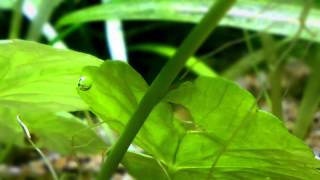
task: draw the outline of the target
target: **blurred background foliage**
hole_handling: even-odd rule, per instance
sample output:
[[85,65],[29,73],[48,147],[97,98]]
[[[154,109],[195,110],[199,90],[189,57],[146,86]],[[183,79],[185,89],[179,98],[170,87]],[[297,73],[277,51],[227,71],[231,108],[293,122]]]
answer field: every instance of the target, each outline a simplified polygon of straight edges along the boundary
[[[196,54],[177,79],[176,83],[193,79],[205,71],[212,76],[218,75],[235,81],[258,97],[258,104],[264,109],[272,112],[277,116],[283,119],[289,130],[305,140],[316,151],[320,151],[320,114],[319,110],[320,90],[319,58],[320,26],[320,1],[316,0],[239,0],[237,4]],[[124,36],[124,42],[128,58],[128,63],[136,69],[145,79],[150,84],[163,66],[204,13],[212,1],[207,0],[112,0],[103,2],[96,0],[0,0],[0,39],[14,38],[34,40],[46,44],[55,45],[62,42],[68,48],[93,55],[101,59],[113,59],[109,44],[116,44],[123,39],[114,39],[106,34],[105,20],[121,19],[120,33]],[[27,14],[35,11],[42,13],[43,23],[49,23],[58,34],[50,35],[41,32],[42,24],[36,23],[37,18],[30,18]],[[10,37],[14,21],[14,14],[20,12],[20,8],[29,3],[33,5],[33,9],[29,7],[21,14],[21,22],[16,34]],[[83,117],[82,112],[75,112],[76,116]],[[303,127],[302,133],[297,127]],[[71,118],[64,114],[66,119]]]

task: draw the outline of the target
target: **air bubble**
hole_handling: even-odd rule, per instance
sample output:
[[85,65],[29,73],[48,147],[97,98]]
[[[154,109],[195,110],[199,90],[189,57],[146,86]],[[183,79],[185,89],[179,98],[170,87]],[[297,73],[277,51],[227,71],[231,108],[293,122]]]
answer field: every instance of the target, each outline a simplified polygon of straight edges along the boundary
[[85,91],[89,90],[92,86],[92,80],[90,78],[83,76],[81,77],[80,78],[78,84],[78,88],[83,91]]

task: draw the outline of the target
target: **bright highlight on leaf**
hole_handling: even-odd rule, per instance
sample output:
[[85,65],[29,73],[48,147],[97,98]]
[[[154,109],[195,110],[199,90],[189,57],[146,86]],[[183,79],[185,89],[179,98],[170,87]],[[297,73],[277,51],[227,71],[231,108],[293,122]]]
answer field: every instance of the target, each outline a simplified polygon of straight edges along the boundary
[[[137,179],[240,179],[318,179],[320,162],[315,159],[311,151],[302,141],[290,134],[277,118],[266,112],[259,110],[252,95],[231,82],[220,78],[201,77],[193,82],[189,82],[170,92],[162,102],[158,104],[154,110],[149,116],[146,122],[136,138],[135,143],[145,150],[145,154],[127,153],[123,162],[126,167]],[[86,67],[82,75],[92,77],[92,87],[87,91],[78,91],[81,97],[89,104],[93,111],[108,123],[116,132],[121,133],[129,118],[137,106],[140,99],[147,89],[147,85],[138,73],[126,64],[119,62],[107,61],[99,67]],[[191,118],[183,119],[187,116],[176,116],[176,112],[172,109],[176,106],[181,106],[186,109],[185,113],[189,113]],[[191,123],[191,126],[185,126],[185,122]]]
[[[11,41],[2,41],[0,44],[0,104],[0,142],[11,143],[20,146],[24,146],[22,129],[16,121],[16,114],[20,114],[31,133],[38,139],[35,143],[40,147],[45,147],[63,154],[69,154],[75,152],[80,152],[93,153],[105,148],[105,146],[100,137],[97,136],[94,130],[85,123],[71,114],[63,111],[67,111],[86,110],[88,107],[81,99],[77,93],[77,80],[79,79],[82,68],[89,65],[94,66],[101,64],[101,60],[88,55],[67,50],[60,50],[44,45],[32,42],[17,40]],[[71,132],[70,129],[77,129]]]
[[[144,0],[132,0],[128,1],[111,1],[102,5],[97,5],[73,12],[65,16],[59,20],[58,25],[64,25],[97,21],[103,21],[109,19],[136,20],[166,20],[184,22],[190,22],[194,23],[198,22],[215,0],[160,0],[156,1]],[[228,26],[258,31],[262,31],[280,35],[290,36],[294,36],[300,27],[300,17],[305,1],[291,0],[293,1],[277,0],[239,0],[238,2],[224,18],[219,25]],[[320,29],[320,11],[318,7],[309,12],[306,24],[308,31],[302,31],[301,38],[313,41],[320,42],[320,34],[318,33]]]
[[90,78],[83,76],[81,76],[78,83],[78,88],[83,91],[86,91],[90,89],[92,85],[92,80]]
[[0,44],[0,63],[1,67],[0,74],[0,106],[10,107],[11,108],[32,109],[37,108],[52,111],[68,111],[83,110],[87,108],[87,107],[76,93],[76,83],[80,76],[81,69],[86,66],[91,65],[96,66],[100,64],[102,61],[92,56],[67,50],[61,50],[37,43],[19,40],[15,40],[11,41],[6,41]]

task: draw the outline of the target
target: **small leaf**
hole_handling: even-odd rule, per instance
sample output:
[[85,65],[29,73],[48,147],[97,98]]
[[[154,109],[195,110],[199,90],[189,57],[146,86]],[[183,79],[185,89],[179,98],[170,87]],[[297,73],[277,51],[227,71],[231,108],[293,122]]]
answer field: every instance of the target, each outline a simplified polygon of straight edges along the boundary
[[89,55],[66,50],[55,49],[51,47],[32,42],[17,40],[11,41],[3,41],[0,45],[0,65],[3,65],[0,71],[0,105],[6,107],[32,110],[35,109],[43,109],[53,111],[67,111],[82,110],[87,108],[76,92],[77,80],[79,79],[82,68],[89,65],[96,66],[100,64],[100,60]]

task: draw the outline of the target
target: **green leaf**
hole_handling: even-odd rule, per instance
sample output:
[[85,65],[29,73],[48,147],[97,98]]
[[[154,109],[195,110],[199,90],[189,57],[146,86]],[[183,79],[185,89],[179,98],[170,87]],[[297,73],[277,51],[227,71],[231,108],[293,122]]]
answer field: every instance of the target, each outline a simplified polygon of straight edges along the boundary
[[28,127],[30,132],[34,134],[38,143],[41,147],[45,147],[51,150],[65,154],[70,154],[76,152],[92,153],[96,153],[107,147],[103,142],[100,137],[98,137],[93,127],[91,127],[83,121],[70,114],[65,112],[51,113],[46,112],[32,113],[28,112],[26,113],[21,113],[20,117]]
[[9,9],[13,8],[16,1],[14,0],[1,0],[0,3],[0,9]]
[[127,167],[130,174],[135,177],[139,177],[140,180],[151,180],[149,179],[158,180],[168,179],[170,178],[166,171],[159,161],[156,160],[150,156],[143,154],[138,154],[130,152],[126,153],[126,154],[122,163]]
[[[320,173],[316,168],[320,168],[320,163],[316,160],[308,147],[301,141],[289,133],[280,120],[268,113],[259,110],[252,95],[233,83],[221,78],[200,77],[192,83],[186,83],[177,89],[171,91],[165,99],[159,103],[149,116],[136,138],[135,143],[145,150],[146,155],[128,153],[123,162],[132,174],[138,179],[149,179],[151,175],[144,176],[144,172],[148,170],[162,179],[288,179],[320,179]],[[147,88],[146,84],[138,73],[133,70],[126,64],[119,62],[105,62],[101,67],[95,68],[89,67],[84,70],[84,76],[89,79],[92,83],[89,89],[79,91],[81,96],[99,116],[103,118],[114,130],[120,133],[137,106],[139,101]],[[185,111],[177,111],[176,106],[180,106]]]
[[262,178],[279,179],[318,179],[320,176],[320,172],[315,168],[319,168],[319,162],[315,160],[311,152],[303,142],[289,133],[280,120],[269,113],[259,110],[252,95],[242,89],[233,83],[219,78],[212,79],[206,78],[199,78],[193,83],[187,83],[178,89],[173,91],[168,95],[167,100],[184,106],[188,109],[199,132],[188,132],[181,142],[180,147],[177,152],[176,163],[178,167],[189,167],[177,172],[177,176],[183,178],[189,173],[194,171],[191,167],[202,165],[194,172],[208,176],[207,171],[211,173],[209,177],[214,179],[221,177],[233,179],[242,178],[258,179]]
[[6,108],[0,108],[0,142],[6,144],[13,143],[17,145],[22,145],[24,144],[23,139],[23,133],[21,128],[15,119],[15,115],[11,112],[13,111]]
[[[16,0],[1,0],[0,3],[0,9],[13,9],[15,4],[18,1]],[[23,0],[26,1],[31,1],[28,3],[31,3],[35,5],[37,7],[39,6],[42,0]],[[58,0],[52,0],[55,1],[60,1]]]
[[96,66],[102,62],[98,59],[88,55],[68,50],[55,49],[51,47],[33,42],[17,40],[12,41],[2,41],[0,44],[0,63],[1,67],[0,74],[0,106],[4,106],[6,107],[32,110],[37,109],[43,109],[53,111],[70,111],[87,109],[87,107],[78,95],[76,91],[77,84],[82,68],[89,65]]
[[[186,64],[186,68],[187,68],[196,74],[202,76],[216,77],[217,75],[210,67],[203,62],[202,61],[202,60],[195,57],[190,57]],[[140,45],[136,45],[129,49],[135,51],[137,50],[154,52],[169,58],[175,54],[176,48],[169,46],[158,44],[144,44]]]
[[[139,20],[166,20],[197,23],[208,9],[208,8],[215,0],[162,0],[158,1],[142,0],[131,0],[129,1],[111,1],[107,3],[82,9],[66,15],[59,20],[58,25],[64,25],[100,21],[108,19]],[[299,20],[302,9],[306,4],[302,1],[285,1],[257,0],[239,0],[237,4],[221,22],[221,26],[228,26],[272,33],[280,35],[291,36],[291,37],[295,35],[300,27],[300,23]],[[320,28],[320,10],[317,5],[309,14],[306,24],[309,30],[314,33],[311,34],[304,30],[300,37],[312,41],[320,42],[320,35],[317,33]]]
[[[85,100],[94,112],[102,118],[111,128],[117,132],[122,132],[123,129],[136,108],[141,98],[147,90],[148,86],[141,76],[129,66],[125,63],[117,61],[107,61],[102,64],[100,68],[94,67],[89,67],[85,68],[82,77],[84,80],[83,84],[89,87],[88,89],[83,89],[82,82],[80,82],[79,91],[80,96]],[[148,119],[153,119],[147,122],[138,134],[135,142],[144,149],[153,154],[157,154],[159,159],[169,160],[171,155],[174,154],[174,146],[166,148],[166,153],[163,153],[162,147],[171,142],[176,144],[178,138],[176,130],[173,126],[171,109],[169,104],[161,103],[156,108],[157,110],[151,113]],[[86,81],[89,81],[93,84],[89,86]],[[167,139],[168,136],[172,136],[170,140]]]
[[101,139],[95,132],[95,129],[90,127],[85,122],[66,112],[61,112],[55,113],[42,111],[36,112],[23,112],[1,108],[0,128],[1,132],[0,137],[0,142],[8,143],[13,141],[15,145],[22,146],[28,145],[27,141],[24,141],[24,135],[21,128],[16,120],[16,116],[19,115],[23,122],[27,127],[31,134],[34,142],[40,147],[44,147],[50,150],[64,154],[69,154],[77,152],[90,153],[96,153],[106,148],[106,146]]

